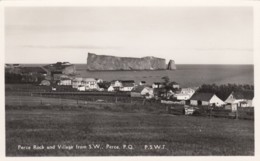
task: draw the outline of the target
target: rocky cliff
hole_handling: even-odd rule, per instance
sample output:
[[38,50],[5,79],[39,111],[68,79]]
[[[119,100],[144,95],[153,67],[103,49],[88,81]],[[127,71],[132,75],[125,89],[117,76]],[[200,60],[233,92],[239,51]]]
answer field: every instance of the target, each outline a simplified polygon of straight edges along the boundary
[[87,70],[165,70],[169,67],[166,64],[166,60],[161,58],[151,57],[136,58],[126,57],[119,57],[103,55],[97,55],[92,53],[88,53],[87,64]]
[[170,70],[176,70],[175,60],[174,62],[174,60],[170,60],[168,64],[168,65],[167,69]]

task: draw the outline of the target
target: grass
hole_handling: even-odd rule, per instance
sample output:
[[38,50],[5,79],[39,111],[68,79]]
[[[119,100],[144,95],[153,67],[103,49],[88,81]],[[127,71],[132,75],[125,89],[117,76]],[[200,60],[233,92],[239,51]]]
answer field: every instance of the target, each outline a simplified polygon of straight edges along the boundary
[[[176,116],[165,113],[163,107],[147,105],[143,106],[129,105],[89,105],[82,107],[72,107],[68,106],[64,108],[57,106],[50,107],[38,106],[33,107],[27,106],[16,108],[18,106],[6,106],[6,155],[9,156],[100,156],[116,155],[131,156],[140,155],[144,156],[151,155],[181,156],[198,155],[254,155],[254,122],[246,120],[236,120],[220,118],[191,117],[185,116]],[[57,149],[57,145],[74,145],[81,145],[100,144],[102,148],[77,150],[76,149],[66,150]],[[56,145],[56,150],[18,150],[17,145],[25,145],[29,146],[38,145]],[[144,145],[165,145],[165,149],[145,149]],[[130,144],[135,148],[131,150],[122,148],[123,144]],[[119,146],[118,150],[106,148],[107,144]]]

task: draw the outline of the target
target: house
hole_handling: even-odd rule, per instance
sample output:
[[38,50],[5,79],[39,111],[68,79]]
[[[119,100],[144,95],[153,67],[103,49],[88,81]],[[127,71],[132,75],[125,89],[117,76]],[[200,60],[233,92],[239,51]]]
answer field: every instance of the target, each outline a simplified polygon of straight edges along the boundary
[[81,83],[82,86],[85,86],[86,90],[95,90],[96,88],[96,91],[99,87],[97,83],[97,80],[93,78],[83,78],[82,82]]
[[103,83],[103,80],[98,78],[95,78],[97,83]]
[[144,96],[140,93],[144,90],[145,86],[138,86],[136,87],[132,90],[130,94],[132,98],[133,97],[142,97]]
[[141,81],[140,80],[139,85],[145,85],[146,83],[146,81]]
[[226,104],[227,102],[227,105],[230,105],[232,110],[236,110],[237,107],[253,107],[254,91],[250,90],[246,90],[248,91],[235,92],[231,92],[231,93],[227,98],[225,101]]
[[82,87],[82,86],[85,87],[85,90],[98,90],[99,88],[99,87],[97,83],[96,79],[92,78],[85,78],[77,77],[73,79],[72,82],[72,88],[78,88],[79,86]]
[[178,100],[189,100],[195,92],[195,90],[191,88],[182,88],[180,92],[175,94],[174,97]]
[[155,82],[152,84],[152,88],[164,88],[165,86],[166,85],[162,82]]
[[123,91],[132,91],[132,90],[135,86],[134,82],[122,81],[122,87],[118,90]]
[[58,81],[58,85],[62,85],[71,86],[72,84],[72,80],[68,78],[64,78],[66,79],[62,79]]
[[73,79],[72,82],[72,88],[78,88],[81,84],[82,86],[82,82],[83,78],[79,77],[77,77]]
[[81,85],[80,84],[77,88],[78,91],[86,91],[86,90],[85,86]]
[[121,90],[119,89],[123,87],[122,82],[119,80],[115,80],[111,81],[111,85],[110,85],[111,87],[110,90],[113,86],[114,91],[118,91]]
[[180,85],[176,82],[171,82],[170,85],[173,89],[179,89],[180,87]]
[[141,92],[141,95],[144,96],[146,97],[144,98],[150,99],[154,97],[153,88],[146,86],[146,88],[145,86]]
[[111,84],[108,89],[107,88],[108,92],[112,92],[116,90],[114,88]]
[[198,92],[194,94],[190,99],[190,104],[196,106],[221,106],[225,105],[225,102],[223,101],[214,94],[212,93],[198,93]]

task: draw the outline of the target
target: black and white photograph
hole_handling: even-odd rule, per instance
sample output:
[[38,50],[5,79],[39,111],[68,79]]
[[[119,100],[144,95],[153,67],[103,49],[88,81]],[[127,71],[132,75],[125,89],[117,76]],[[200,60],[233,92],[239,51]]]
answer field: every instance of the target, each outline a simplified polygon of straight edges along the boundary
[[8,6],[4,7],[4,102],[5,128],[5,157],[74,156],[191,156],[255,156],[255,116],[254,45],[254,7],[249,5],[233,6],[195,6]]

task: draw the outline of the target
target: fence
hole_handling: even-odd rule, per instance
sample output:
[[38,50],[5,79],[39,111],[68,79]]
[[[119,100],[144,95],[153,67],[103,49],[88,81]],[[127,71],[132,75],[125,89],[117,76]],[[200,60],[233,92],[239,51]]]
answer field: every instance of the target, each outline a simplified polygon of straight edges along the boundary
[[[188,110],[188,108],[192,110],[193,111],[189,114],[193,116],[213,117],[229,118],[236,119],[243,119],[254,120],[254,109],[253,107],[245,108],[242,107],[237,109],[237,111],[233,112],[231,110],[223,109],[225,108],[216,107],[202,106],[198,106],[196,107],[187,107]],[[185,106],[181,105],[175,105],[173,106],[169,106],[168,109],[168,113],[176,115],[184,115],[188,113],[185,113]]]
[[37,94],[37,95],[30,93],[24,93],[24,95],[13,95],[7,94],[5,98],[6,105],[21,105],[19,106],[26,105],[77,105],[98,104],[116,104],[120,103],[131,104],[140,104],[153,103],[150,101],[148,101],[143,98],[134,98],[122,96],[113,96],[91,95],[71,95],[73,94],[67,95],[43,95]]

